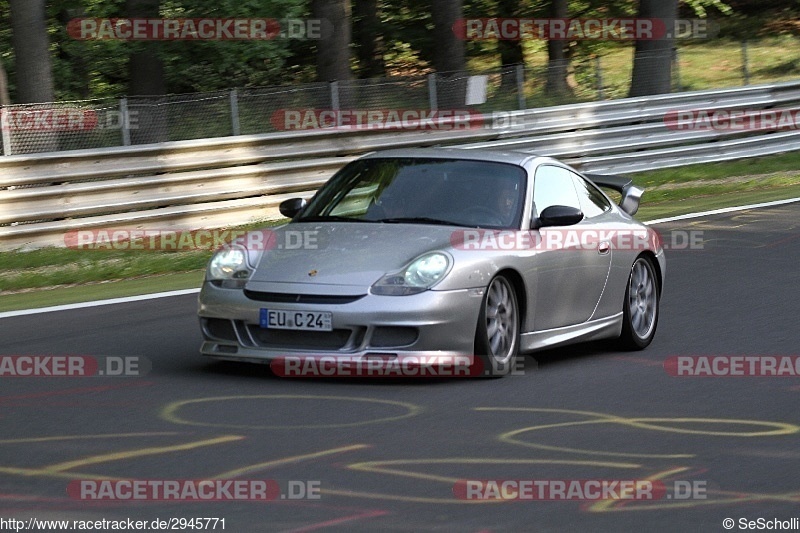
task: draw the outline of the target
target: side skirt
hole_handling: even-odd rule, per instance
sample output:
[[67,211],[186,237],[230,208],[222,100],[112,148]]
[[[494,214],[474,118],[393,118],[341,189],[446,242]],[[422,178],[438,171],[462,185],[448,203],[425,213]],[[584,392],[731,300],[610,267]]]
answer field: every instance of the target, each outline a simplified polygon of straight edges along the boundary
[[584,323],[537,332],[525,333],[521,335],[521,351],[526,352],[572,343],[607,338],[619,337],[622,331],[623,312],[607,317],[589,321]]

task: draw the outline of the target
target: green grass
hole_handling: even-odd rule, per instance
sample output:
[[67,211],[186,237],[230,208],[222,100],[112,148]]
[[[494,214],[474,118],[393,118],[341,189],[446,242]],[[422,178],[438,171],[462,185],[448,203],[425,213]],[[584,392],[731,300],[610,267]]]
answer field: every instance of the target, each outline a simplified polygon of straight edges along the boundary
[[647,187],[651,187],[675,183],[682,183],[700,180],[719,180],[733,177],[761,175],[776,173],[788,173],[800,171],[800,151],[795,151],[782,154],[725,162],[698,164],[631,174],[637,184]]
[[[204,269],[213,251],[201,249],[184,251],[77,249],[49,247],[25,252],[13,251],[0,252],[0,297],[22,290],[132,279],[158,275],[200,271]],[[261,221],[231,229],[241,231],[273,226],[283,223],[285,219],[273,221]]]
[[27,252],[7,252],[0,254],[0,293],[29,288],[36,288],[114,280],[123,280],[137,277],[179,272],[195,271],[203,269],[212,252],[207,251],[197,251],[173,253],[123,251],[80,250],[48,248]]
[[[734,40],[717,39],[713,40],[686,40],[677,42],[678,56],[677,68],[673,69],[673,88],[675,92],[731,87],[745,85],[741,42]],[[525,94],[528,108],[598,100],[596,60],[583,52],[572,61],[568,81],[572,89],[571,94],[547,95],[544,91],[548,54],[544,41],[528,40],[523,43],[526,62]],[[800,36],[784,35],[748,42],[748,60],[749,84],[772,83],[800,79]],[[633,42],[606,43],[595,51],[599,59],[604,99],[624,98],[628,95],[633,64]],[[491,43],[484,43],[486,53],[469,59],[469,70],[476,72],[497,69],[499,56]],[[489,99],[494,96],[493,91],[501,91],[498,85],[489,90]]]
[[726,162],[699,164],[632,174],[635,183],[646,189],[637,218],[645,220],[731,206],[751,204],[800,196],[800,152],[790,152],[783,154]]
[[683,199],[665,202],[649,203],[645,201],[637,214],[636,218],[643,221],[654,220],[660,218],[729,207],[759,203],[800,197],[800,184],[791,186],[777,188],[755,189],[742,192],[732,192],[696,197],[688,197]]
[[170,274],[139,279],[118,281],[85,285],[47,290],[40,290],[0,296],[0,312],[23,309],[44,307],[90,301],[131,296],[200,287],[204,274],[203,270],[194,272]]
[[800,184],[800,174],[791,177],[781,176],[749,179],[742,181],[717,183],[713,182],[707,182],[701,185],[683,184],[691,186],[683,186],[677,189],[655,189],[645,193],[649,204],[666,203],[696,198],[711,197],[723,194],[740,193],[764,190],[786,189]]

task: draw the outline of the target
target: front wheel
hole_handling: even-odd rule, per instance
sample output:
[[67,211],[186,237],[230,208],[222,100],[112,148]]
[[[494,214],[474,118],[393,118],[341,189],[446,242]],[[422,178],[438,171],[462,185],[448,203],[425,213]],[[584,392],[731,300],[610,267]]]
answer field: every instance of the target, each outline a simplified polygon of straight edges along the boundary
[[656,275],[651,261],[646,257],[638,257],[634,263],[630,272],[623,309],[623,327],[620,339],[623,348],[635,350],[640,350],[645,348],[650,344],[654,337],[657,325],[659,312],[659,298]]
[[482,301],[481,308],[476,330],[475,347],[475,355],[481,358],[484,368],[484,375],[491,376],[504,376],[510,374],[515,365],[519,351],[520,335],[520,321],[516,295],[511,283],[504,276],[500,275],[491,280]]

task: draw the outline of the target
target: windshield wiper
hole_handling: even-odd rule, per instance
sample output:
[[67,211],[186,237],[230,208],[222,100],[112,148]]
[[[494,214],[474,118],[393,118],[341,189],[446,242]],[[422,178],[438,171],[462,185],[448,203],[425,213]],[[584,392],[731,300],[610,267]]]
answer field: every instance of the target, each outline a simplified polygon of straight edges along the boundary
[[430,217],[396,217],[394,218],[378,219],[376,222],[389,223],[417,223],[426,224],[443,225],[463,227],[473,227],[471,226],[451,221],[443,220]]

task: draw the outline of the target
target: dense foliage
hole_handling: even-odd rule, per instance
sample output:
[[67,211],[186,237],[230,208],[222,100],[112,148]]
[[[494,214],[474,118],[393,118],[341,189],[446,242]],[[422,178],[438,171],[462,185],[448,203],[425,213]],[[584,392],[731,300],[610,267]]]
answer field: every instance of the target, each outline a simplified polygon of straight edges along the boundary
[[[324,79],[318,59],[318,50],[332,45],[324,41],[278,39],[262,41],[224,41],[208,42],[162,41],[151,43],[115,41],[83,41],[69,37],[67,23],[76,17],[125,17],[138,4],[154,6],[161,18],[223,17],[307,18],[315,16],[315,3],[308,0],[0,0],[0,61],[8,75],[8,91],[12,102],[27,101],[19,83],[22,73],[14,48],[46,37],[50,58],[27,59],[29,72],[52,69],[53,98],[60,100],[130,95],[134,77],[131,58],[138,53],[163,73],[163,92],[181,93],[296,83]],[[642,12],[647,3],[670,3],[677,0],[487,0],[331,0],[327,3],[341,5],[349,26],[344,53],[350,57],[348,74],[355,78],[422,73],[434,70],[440,65],[461,65],[479,60],[481,65],[491,66],[530,60],[534,54],[548,55],[547,42],[466,41],[460,63],[460,50],[450,50],[434,20],[434,13],[457,14],[466,17],[548,17],[559,4],[574,18],[632,16]],[[683,0],[678,6],[680,16],[723,19],[722,36],[738,39],[786,33],[800,34],[800,8],[795,0]],[[592,56],[621,43],[598,41],[576,41],[563,44],[560,51],[550,49],[550,59],[573,60]],[[29,10],[36,4],[43,4],[46,36],[31,28],[12,39],[12,10]]]

